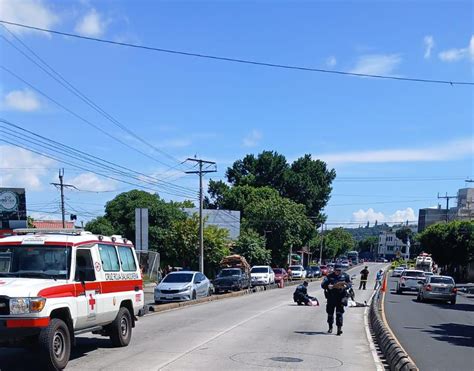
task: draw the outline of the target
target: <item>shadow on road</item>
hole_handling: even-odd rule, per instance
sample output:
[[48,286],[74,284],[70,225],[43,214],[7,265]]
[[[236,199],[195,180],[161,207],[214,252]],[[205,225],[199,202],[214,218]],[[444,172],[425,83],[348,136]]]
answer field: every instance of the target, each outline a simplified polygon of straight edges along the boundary
[[[0,371],[25,371],[35,369],[40,370],[40,367],[36,368],[40,357],[39,353],[34,348],[30,349],[16,348],[0,348]],[[90,352],[99,349],[113,348],[109,339],[91,338],[77,338],[76,346],[72,348],[70,360],[72,360],[86,356]],[[35,368],[31,366],[35,364]]]
[[424,332],[431,334],[433,338],[439,341],[444,341],[450,343],[454,345],[468,347],[474,347],[474,326],[470,325],[457,324],[453,323],[446,323],[448,324],[443,324],[432,326],[432,330],[424,330]]
[[308,336],[317,335],[328,335],[328,333],[327,332],[315,331],[316,332],[310,331],[294,331],[294,333],[304,335],[310,335]]
[[432,305],[437,307],[440,308],[448,310],[454,310],[466,312],[474,312],[474,304],[462,303],[460,303],[453,305],[450,304],[432,300],[433,301],[427,300],[425,298],[425,302],[422,303],[417,301],[416,299],[413,299],[413,303],[414,302],[427,305]]

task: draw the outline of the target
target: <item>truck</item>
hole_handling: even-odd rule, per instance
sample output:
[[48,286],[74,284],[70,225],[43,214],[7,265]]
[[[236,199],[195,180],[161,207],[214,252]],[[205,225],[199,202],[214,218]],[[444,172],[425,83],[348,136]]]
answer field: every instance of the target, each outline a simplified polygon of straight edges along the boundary
[[217,276],[213,281],[214,291],[216,294],[221,292],[230,291],[236,291],[249,288],[251,284],[250,277],[250,266],[244,257],[239,255],[231,255],[223,258],[220,263],[221,270],[219,272]]
[[432,272],[433,266],[433,260],[431,256],[431,254],[429,254],[422,252],[416,259],[415,267],[417,270],[421,270],[425,272]]

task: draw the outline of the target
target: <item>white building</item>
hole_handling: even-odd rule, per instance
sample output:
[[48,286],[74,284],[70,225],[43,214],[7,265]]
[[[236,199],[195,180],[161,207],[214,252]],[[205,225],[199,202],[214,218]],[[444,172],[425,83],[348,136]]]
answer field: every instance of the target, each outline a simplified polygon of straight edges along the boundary
[[[396,230],[400,228],[395,228],[390,231],[384,231],[379,234],[378,249],[378,255],[389,259],[401,257],[404,258],[408,258],[406,250],[406,246],[401,240],[396,237]],[[417,227],[410,225],[410,227],[414,233]],[[413,243],[410,244],[413,245]]]

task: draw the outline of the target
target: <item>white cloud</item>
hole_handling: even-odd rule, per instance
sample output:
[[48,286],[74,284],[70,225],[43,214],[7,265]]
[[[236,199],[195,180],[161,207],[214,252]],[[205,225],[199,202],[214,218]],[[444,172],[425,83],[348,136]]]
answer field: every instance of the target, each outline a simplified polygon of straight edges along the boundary
[[26,112],[30,112],[35,111],[39,109],[41,105],[39,100],[36,94],[32,91],[28,89],[22,90],[15,90],[10,92],[6,94],[3,100],[1,105],[3,109],[21,111]]
[[373,54],[371,55],[366,55],[359,57],[355,66],[350,72],[353,73],[363,74],[378,75],[393,75],[394,72],[400,64],[402,60],[401,56],[398,54],[390,54],[386,55],[380,54]]
[[375,221],[382,222],[388,222],[397,223],[404,222],[407,220],[412,221],[416,221],[417,219],[416,215],[413,209],[409,207],[405,209],[401,210],[397,210],[392,214],[387,216],[381,212],[376,212],[373,208],[369,208],[366,210],[360,209],[352,214],[352,220],[355,222],[365,223],[368,222],[374,223]]
[[337,64],[337,60],[335,56],[331,56],[326,59],[326,65],[329,67],[333,67]]
[[82,35],[90,37],[98,37],[103,35],[107,26],[107,22],[103,18],[101,14],[97,12],[93,7],[86,15],[79,20],[75,27],[75,31]]
[[464,48],[454,48],[450,49],[440,52],[438,56],[441,61],[448,62],[454,62],[459,61],[464,59],[468,59],[472,62],[474,62],[474,35],[472,35],[468,46]]
[[262,134],[260,131],[253,129],[243,140],[243,146],[248,147],[253,147],[257,146],[262,138]]
[[33,153],[24,149],[7,145],[0,145],[0,185],[3,187],[16,187],[25,188],[28,190],[40,190],[42,187],[41,177],[48,173],[48,168],[54,165],[55,161]]
[[[2,19],[10,22],[30,25],[36,27],[49,29],[59,22],[59,18],[42,0],[0,0],[0,13]],[[7,25],[10,30],[16,33],[38,33],[49,37],[49,34],[43,32],[39,32],[15,26]]]
[[425,35],[423,42],[424,42],[425,50],[424,57],[425,59],[429,59],[431,56],[431,52],[435,45],[433,36],[429,35],[427,35],[426,37]]
[[100,177],[93,173],[88,172],[80,174],[67,182],[78,188],[79,190],[96,191],[100,192],[101,191],[115,190],[117,188],[117,184],[115,181],[103,178]]
[[352,163],[378,163],[401,162],[421,162],[444,161],[454,160],[474,155],[474,138],[465,138],[467,139],[453,140],[442,144],[421,148],[403,148],[397,149],[369,150],[346,152],[319,154],[314,156],[314,158],[319,158],[331,164]]

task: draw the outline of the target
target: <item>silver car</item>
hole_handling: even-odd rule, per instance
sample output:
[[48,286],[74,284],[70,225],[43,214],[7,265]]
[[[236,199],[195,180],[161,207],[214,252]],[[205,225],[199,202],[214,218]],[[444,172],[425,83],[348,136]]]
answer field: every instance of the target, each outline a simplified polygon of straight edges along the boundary
[[457,290],[455,286],[455,282],[453,278],[448,276],[443,276],[433,275],[428,277],[424,280],[420,281],[420,285],[418,293],[417,300],[422,302],[426,300],[436,300],[447,301],[452,304],[456,303]]
[[157,285],[154,291],[154,300],[156,304],[167,302],[171,302],[186,301],[208,296],[211,294],[211,287],[209,279],[203,273],[192,271],[181,271],[179,272],[171,272]]

